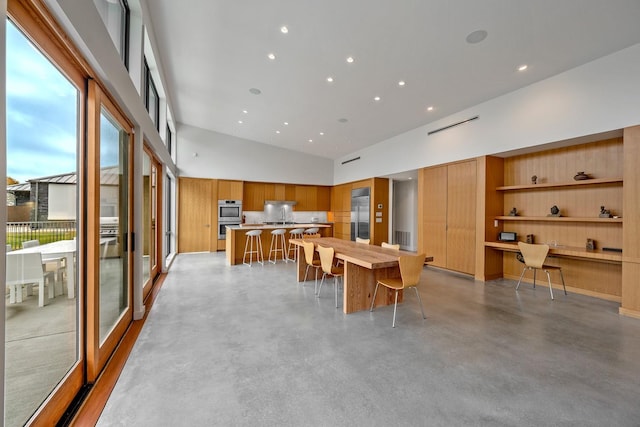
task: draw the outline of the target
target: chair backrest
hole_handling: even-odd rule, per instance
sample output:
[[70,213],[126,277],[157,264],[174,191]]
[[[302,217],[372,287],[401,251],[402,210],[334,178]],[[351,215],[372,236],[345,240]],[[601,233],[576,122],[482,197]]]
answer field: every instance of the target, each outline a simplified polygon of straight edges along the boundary
[[519,249],[523,256],[525,265],[529,267],[536,268],[542,268],[543,264],[545,260],[549,250],[549,246],[545,244],[530,244],[522,242],[518,242]]
[[22,248],[28,248],[33,247],[41,245],[40,244],[39,240],[29,240],[27,241],[23,241],[22,244]]
[[398,244],[391,244],[386,242],[382,242],[381,245],[382,248],[386,248],[398,250],[400,249],[400,245]]
[[365,239],[357,237],[356,238],[356,243],[367,244],[367,245],[370,244],[370,239]]
[[304,249],[305,256],[305,260],[308,265],[313,265],[314,247],[314,242],[302,241],[302,245]]
[[420,254],[416,255],[404,255],[399,257],[399,264],[402,281],[405,288],[415,286],[419,283],[421,273],[423,269],[426,255],[424,254]]
[[43,270],[41,254],[42,253],[37,252],[33,253],[10,253],[6,254],[6,285],[17,284],[23,284],[36,283],[43,280]]
[[320,257],[321,265],[323,272],[331,274],[332,273],[332,269],[334,254],[335,253],[334,248],[330,247],[325,247],[318,245],[317,249],[319,253]]
[[322,236],[318,233],[314,234],[305,234],[303,235],[303,239],[314,238],[319,238]]

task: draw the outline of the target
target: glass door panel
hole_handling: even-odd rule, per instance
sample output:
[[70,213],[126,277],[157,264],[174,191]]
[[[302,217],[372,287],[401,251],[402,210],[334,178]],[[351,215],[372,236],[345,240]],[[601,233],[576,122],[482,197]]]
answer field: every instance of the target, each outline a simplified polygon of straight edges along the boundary
[[94,232],[99,233],[100,254],[99,271],[99,335],[101,344],[118,323],[121,317],[130,306],[129,295],[127,239],[128,228],[128,134],[114,118],[102,107],[100,122],[100,185],[99,189],[100,211],[100,228]]
[[160,233],[161,231],[158,226],[159,221],[158,212],[160,212],[159,204],[160,184],[158,181],[158,175],[161,165],[149,151],[145,148],[143,155],[143,244],[143,260],[144,298],[147,295],[158,272],[160,247],[161,243]]
[[80,358],[79,314],[82,291],[77,277],[77,209],[79,194],[77,183],[82,92],[60,70],[43,55],[11,21],[7,21],[6,32],[6,113],[7,159],[6,287],[8,294],[5,300],[5,426],[23,426],[58,386],[62,387]]

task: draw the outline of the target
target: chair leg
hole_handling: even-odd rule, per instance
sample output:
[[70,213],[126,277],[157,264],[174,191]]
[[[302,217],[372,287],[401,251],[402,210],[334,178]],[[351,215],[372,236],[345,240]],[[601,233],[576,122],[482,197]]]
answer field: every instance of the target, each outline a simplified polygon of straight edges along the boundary
[[426,316],[425,316],[422,303],[421,298],[418,291],[416,286],[413,287],[415,291],[418,298],[422,314],[424,320],[425,318],[426,320]]
[[524,267],[519,279],[516,287],[516,291],[517,291],[521,283],[521,281],[524,275],[528,268],[526,267]]
[[535,267],[533,270],[534,274],[533,275],[533,287],[535,290],[536,282],[536,274],[537,270]]
[[376,283],[376,285],[372,299],[370,310],[370,312],[373,311],[376,296],[379,284],[380,283]]
[[552,301],[554,299],[551,282],[550,278],[550,274],[548,270],[545,270],[546,275],[547,275],[549,287],[549,289]]
[[392,328],[395,328],[395,323],[397,307],[398,291],[397,289],[395,292],[395,301],[394,308],[393,319]]
[[567,296],[567,293],[564,279],[563,274],[561,269],[559,270],[563,286],[565,296],[566,294]]
[[338,303],[337,282],[337,278],[338,277],[334,276],[334,285],[335,303],[335,307],[338,308]]
[[323,275],[321,279],[320,285],[316,293],[316,297],[319,297],[324,280],[326,273],[323,273]]

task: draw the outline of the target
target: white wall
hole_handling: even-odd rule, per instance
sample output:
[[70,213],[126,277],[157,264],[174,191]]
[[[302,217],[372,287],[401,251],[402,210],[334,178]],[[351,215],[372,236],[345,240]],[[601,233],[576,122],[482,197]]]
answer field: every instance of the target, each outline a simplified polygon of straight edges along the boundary
[[[594,134],[640,124],[640,43],[631,47],[521,89],[467,109],[425,126],[420,127],[334,161],[334,185],[375,176],[381,176],[488,154],[492,154]],[[429,136],[427,132],[472,117],[479,114],[478,120]],[[340,162],[358,156],[362,159],[344,165]]]
[[333,185],[333,160],[314,156],[198,128],[186,125],[178,124],[177,164],[180,176],[286,183],[328,185]]

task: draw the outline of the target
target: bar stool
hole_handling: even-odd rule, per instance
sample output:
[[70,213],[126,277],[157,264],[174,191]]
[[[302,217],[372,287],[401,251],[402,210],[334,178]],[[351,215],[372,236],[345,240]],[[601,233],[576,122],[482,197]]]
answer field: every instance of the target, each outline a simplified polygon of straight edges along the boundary
[[[252,262],[253,254],[256,254],[257,262],[262,265],[264,265],[264,259],[262,249],[262,245],[261,238],[262,230],[251,230],[246,233],[246,239],[245,248],[243,256],[243,264],[250,266],[252,266]],[[249,263],[246,263],[245,259],[248,254],[250,256]],[[256,249],[253,248],[255,242]]]
[[[277,253],[280,252],[283,260],[288,263],[288,259],[284,252],[285,244],[285,240],[284,236],[287,231],[284,229],[276,229],[271,232],[271,240],[268,261],[274,264],[277,262]],[[273,262],[271,259],[273,253]]]
[[317,227],[313,227],[305,230],[304,233],[305,234],[309,235],[310,234],[317,234],[319,232],[319,228]]
[[[300,239],[303,237],[304,229],[300,228],[296,228],[298,229],[294,229],[290,230],[289,242],[287,254],[287,258],[293,260],[293,261],[297,261],[298,257],[298,253],[297,246],[291,243],[291,239]],[[293,258],[290,257],[291,252],[293,249]]]

